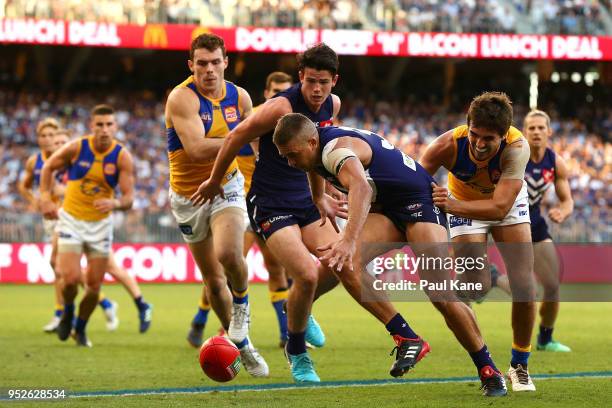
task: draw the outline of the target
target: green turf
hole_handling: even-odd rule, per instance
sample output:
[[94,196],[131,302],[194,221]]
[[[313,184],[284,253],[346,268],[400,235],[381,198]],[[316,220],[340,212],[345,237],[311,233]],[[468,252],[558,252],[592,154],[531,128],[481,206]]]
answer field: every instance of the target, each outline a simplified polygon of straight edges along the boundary
[[[187,345],[185,337],[200,291],[199,285],[143,285],[144,297],[155,305],[153,326],[147,335],[138,335],[136,309],[124,290],[118,286],[105,286],[105,293],[120,303],[121,326],[115,333],[106,332],[102,312],[96,311],[88,328],[88,334],[94,345],[94,349],[79,349],[70,341],[62,343],[53,335],[45,335],[41,329],[51,315],[52,291],[48,286],[0,286],[0,340],[2,368],[0,372],[0,388],[63,388],[69,391],[83,391],[211,386],[216,384],[203,375],[197,362],[197,351]],[[408,384],[396,386],[183,395],[88,398],[70,401],[70,406],[90,406],[97,402],[110,406],[184,406],[188,403],[243,406],[361,405],[384,400],[386,406],[405,404],[412,406],[478,406],[491,403],[481,398],[476,382],[468,384]],[[325,381],[387,379],[392,358],[388,355],[393,345],[385,330],[339,288],[317,301],[314,312],[327,334],[328,342],[323,349],[312,351],[318,373]],[[612,340],[612,303],[565,303],[554,336],[572,347],[573,352],[566,354],[534,353],[529,361],[532,374],[611,371],[610,355]],[[397,305],[414,329],[431,342],[432,353],[409,374],[410,378],[462,377],[476,375],[472,362],[448,331],[441,316],[428,303],[401,303]],[[610,406],[612,387],[611,379],[556,379],[536,382],[538,393],[528,395],[513,395],[498,404],[505,405],[518,402],[531,406]],[[264,380],[254,380],[242,371],[231,385],[291,382],[290,374],[278,344],[278,331],[265,286],[256,285],[251,288],[252,322],[252,339],[270,365],[271,377]],[[487,302],[475,308],[486,341],[500,369],[505,371],[510,360],[510,303]],[[210,318],[206,336],[214,334],[219,326],[217,318]]]

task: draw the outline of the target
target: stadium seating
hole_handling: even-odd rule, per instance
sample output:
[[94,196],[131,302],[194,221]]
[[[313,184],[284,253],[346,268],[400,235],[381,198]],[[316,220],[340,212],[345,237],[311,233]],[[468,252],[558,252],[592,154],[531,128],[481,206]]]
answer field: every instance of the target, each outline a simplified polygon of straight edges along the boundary
[[66,20],[84,20],[134,24],[163,23],[197,24],[207,26],[243,26],[320,28],[442,32],[569,34],[609,35],[612,31],[612,20],[609,0],[446,0],[276,0],[136,0],[68,1],[40,0],[36,2],[17,0],[5,3],[0,12],[0,17],[13,18],[33,17]]

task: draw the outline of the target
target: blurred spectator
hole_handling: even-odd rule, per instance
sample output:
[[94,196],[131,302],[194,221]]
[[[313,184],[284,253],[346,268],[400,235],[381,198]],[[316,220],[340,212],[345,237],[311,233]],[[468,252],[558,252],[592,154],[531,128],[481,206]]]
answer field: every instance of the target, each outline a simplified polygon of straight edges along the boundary
[[[536,33],[610,35],[610,30],[606,26],[604,14],[610,16],[610,0],[509,0],[505,3],[494,0],[257,0],[103,0],[97,1],[65,0],[0,0],[0,17],[13,18],[26,17],[77,20],[91,20],[131,24],[164,23],[197,24],[207,26],[291,27],[337,29],[375,29],[400,31],[502,33],[517,33],[517,19],[521,19],[523,29]],[[509,10],[513,5],[515,13]]]

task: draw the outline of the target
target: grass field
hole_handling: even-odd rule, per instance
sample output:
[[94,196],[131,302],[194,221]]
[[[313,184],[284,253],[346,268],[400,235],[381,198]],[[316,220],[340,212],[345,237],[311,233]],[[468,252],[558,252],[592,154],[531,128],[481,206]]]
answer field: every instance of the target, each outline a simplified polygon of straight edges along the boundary
[[[532,353],[529,372],[537,376],[556,376],[582,372],[603,373],[601,377],[534,379],[539,391],[529,394],[510,394],[508,398],[492,400],[481,397],[472,362],[447,329],[440,315],[428,303],[402,303],[397,306],[414,328],[430,342],[433,351],[406,377],[410,380],[427,379],[423,382],[385,383],[393,357],[388,355],[394,345],[382,327],[339,288],[325,296],[316,303],[314,313],[326,332],[328,341],[324,348],[311,351],[320,377],[329,387],[293,388],[288,367],[278,344],[278,330],[265,285],[256,285],[251,288],[252,321],[252,339],[270,365],[271,375],[269,379],[255,380],[242,370],[234,381],[225,386],[268,386],[262,391],[245,390],[226,392],[209,389],[218,385],[204,376],[197,362],[197,351],[186,344],[185,337],[201,289],[196,285],[142,285],[145,298],[155,305],[153,325],[146,335],[138,335],[136,310],[127,293],[119,286],[105,286],[105,293],[120,304],[121,325],[115,333],[105,331],[103,314],[97,309],[88,327],[88,334],[95,346],[91,349],[76,348],[71,340],[63,344],[53,335],[45,335],[41,329],[51,316],[52,290],[49,286],[0,286],[0,341],[2,369],[0,373],[0,398],[7,396],[6,390],[13,388],[63,388],[71,395],[93,393],[95,396],[71,398],[58,402],[61,406],[88,406],[96,405],[129,407],[150,406],[265,406],[269,407],[356,406],[372,405],[421,407],[448,406],[524,406],[545,407],[610,406],[612,402],[612,303],[568,303],[563,305],[555,336],[574,349],[566,354]],[[510,303],[490,302],[474,306],[487,343],[499,368],[506,371],[510,358]],[[101,392],[148,390],[152,394],[127,396],[98,396]],[[215,317],[211,317],[207,326],[206,337],[214,334],[219,325]],[[42,403],[20,402],[8,406],[26,406]],[[274,384],[290,384],[282,389],[271,390]],[[450,383],[441,383],[441,379],[452,379]]]

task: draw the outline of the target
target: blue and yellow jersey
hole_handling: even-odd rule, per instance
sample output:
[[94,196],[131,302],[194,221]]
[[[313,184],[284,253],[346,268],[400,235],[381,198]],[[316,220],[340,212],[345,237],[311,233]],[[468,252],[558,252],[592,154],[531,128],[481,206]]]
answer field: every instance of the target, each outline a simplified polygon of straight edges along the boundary
[[44,162],[49,158],[42,153],[44,152],[40,152],[36,155],[36,159],[33,171],[33,180],[35,185],[40,185],[40,177],[42,169]]
[[470,151],[468,137],[468,125],[463,125],[454,129],[452,134],[456,149],[456,153],[455,158],[448,175],[448,185],[450,193],[457,199],[466,201],[486,199],[491,198],[501,175],[500,160],[502,153],[507,145],[512,143],[522,138],[522,133],[514,127],[511,127],[502,142],[496,154],[487,160],[483,161],[476,160]]
[[93,202],[99,199],[114,197],[114,189],[118,183],[119,175],[118,162],[123,146],[115,141],[104,153],[96,151],[93,144],[93,136],[84,136],[80,140],[77,158],[68,168],[68,178],[63,205],[64,210],[77,219],[87,221],[98,221],[108,217],[110,213],[102,213],[94,207]]
[[[241,119],[240,99],[238,88],[232,83],[226,80],[222,96],[218,99],[214,99],[204,96],[197,89],[191,75],[190,77],[174,89],[188,87],[198,96],[200,104],[199,114],[203,124],[205,138],[223,138],[233,129],[237,126]],[[170,173],[170,186],[174,192],[185,197],[189,197],[196,191],[200,184],[210,176],[214,162],[214,158],[207,162],[196,163],[191,160],[185,151],[179,137],[170,120],[166,117],[166,129],[168,144],[168,153]],[[238,166],[235,159],[227,170],[226,178],[237,170]]]
[[[245,194],[247,194],[250,189],[251,182],[253,174],[255,170],[256,162],[256,155],[249,143],[241,148],[236,158],[240,172],[243,174],[245,180],[244,185]],[[258,109],[261,105],[253,108],[253,114],[257,108]]]
[[[45,162],[49,158],[43,152],[39,152],[36,156],[35,164],[33,170],[33,186],[40,186],[40,179],[42,168]],[[60,184],[64,183],[65,170],[60,170],[55,173],[55,182]],[[51,197],[53,202],[58,203],[61,201],[61,197],[54,194],[53,193]]]

